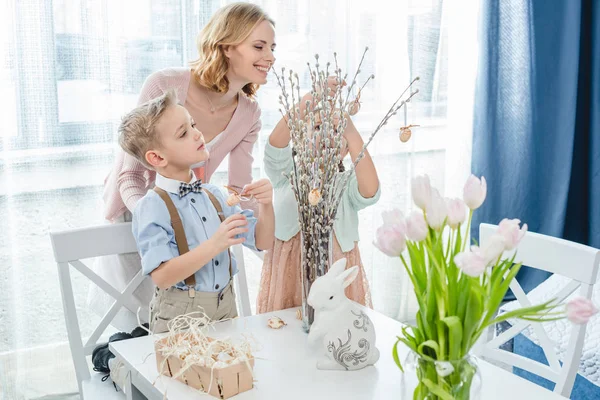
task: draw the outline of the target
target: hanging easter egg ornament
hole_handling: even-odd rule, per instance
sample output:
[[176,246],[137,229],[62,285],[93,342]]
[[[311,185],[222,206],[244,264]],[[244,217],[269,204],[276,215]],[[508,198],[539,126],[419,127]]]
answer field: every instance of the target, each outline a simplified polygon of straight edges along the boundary
[[320,201],[321,199],[321,195],[318,189],[316,187],[309,192],[308,198],[309,202],[312,206],[316,206]]
[[401,127],[400,130],[400,141],[404,143],[406,143],[411,137],[412,133],[411,128],[420,126],[418,125],[407,125],[409,126]]
[[229,186],[223,186],[228,189],[228,190],[232,192],[228,197],[226,201],[226,204],[231,207],[236,205],[240,203],[242,201],[246,201],[250,200],[254,196],[243,196],[235,189]]

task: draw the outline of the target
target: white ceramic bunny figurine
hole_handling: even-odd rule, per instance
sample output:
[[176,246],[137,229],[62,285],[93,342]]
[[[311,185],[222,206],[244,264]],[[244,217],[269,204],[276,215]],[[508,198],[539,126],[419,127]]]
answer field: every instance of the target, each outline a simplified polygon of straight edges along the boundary
[[378,361],[380,354],[375,346],[376,338],[374,327],[370,319],[360,307],[345,296],[344,289],[350,285],[358,275],[358,266],[354,266],[346,270],[346,259],[344,258],[335,262],[330,268],[327,274],[316,279],[312,285],[307,301],[315,310],[314,321],[310,329],[308,340],[310,345],[318,344],[319,338],[323,341],[325,356],[317,362],[317,368],[323,370],[359,370]]

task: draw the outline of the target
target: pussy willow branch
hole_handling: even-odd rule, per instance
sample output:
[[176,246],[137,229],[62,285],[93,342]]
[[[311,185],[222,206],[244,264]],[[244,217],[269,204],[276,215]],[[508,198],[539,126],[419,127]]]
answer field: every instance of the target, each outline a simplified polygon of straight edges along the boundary
[[[306,256],[304,267],[310,269],[303,272],[303,276],[314,277],[315,268],[320,272],[324,272],[325,264],[329,256],[328,251],[331,245],[330,236],[341,198],[349,178],[375,135],[400,108],[404,106],[418,91],[412,92],[409,97],[398,104],[415,80],[409,86],[395,102],[364,145],[350,169],[342,173],[338,172],[338,166],[341,162],[342,140],[347,124],[348,98],[354,87],[367,50],[365,50],[350,86],[345,101],[342,93],[343,87],[341,83],[345,81],[348,74],[343,77],[334,53],[335,67],[333,72],[340,84],[330,91],[328,79],[330,72],[330,62],[322,69],[316,54],[314,69],[308,64],[311,81],[310,101],[302,99],[298,75],[290,71],[286,81],[283,68],[281,78],[276,72],[277,82],[281,89],[280,103],[286,111],[282,113],[289,128],[293,150],[292,157],[293,170],[283,175],[289,179],[298,205],[299,220],[305,241],[303,251]],[[309,205],[309,194],[314,189],[318,190],[321,196],[321,201],[314,205]],[[359,89],[359,93],[374,76],[372,74]],[[288,81],[290,86],[290,92],[286,89]]]
[[[392,105],[388,111],[380,122],[375,130],[371,134],[368,139],[364,144],[361,151],[352,164],[351,169],[352,173],[355,170],[356,166],[364,156],[365,151],[367,147],[371,142],[376,134],[380,131],[382,127],[386,125],[389,119],[396,114],[399,109],[406,106],[406,104],[420,91],[417,89],[410,93],[409,97],[401,102],[400,105],[396,106],[401,99],[404,95],[412,86],[416,82],[421,78],[416,77],[406,88]],[[341,199],[341,196],[336,199],[337,200],[334,206],[336,213],[337,211],[337,207]],[[350,175],[346,175],[344,180],[342,182],[342,186],[346,185]]]
[[410,93],[409,97],[401,102],[401,104],[396,107],[396,105],[400,100],[404,94],[415,82],[419,80],[419,76],[413,80],[396,101],[395,101],[377,127],[369,137],[367,141],[363,146],[361,151],[354,162],[351,168],[355,168],[358,163],[364,156],[364,152],[367,147],[373,139],[376,134],[388,121],[392,116],[396,115],[397,111],[408,103],[412,98],[415,95],[420,91],[417,89],[413,92]]
[[[351,85],[348,87],[347,92],[346,98],[344,102],[346,105],[347,103],[352,89],[356,83],[356,79],[358,75],[361,71],[361,67],[368,49],[368,47],[367,46],[363,52],[363,53],[357,69],[353,78]],[[343,82],[339,82],[341,86],[341,84]],[[334,56],[335,58],[335,53]]]

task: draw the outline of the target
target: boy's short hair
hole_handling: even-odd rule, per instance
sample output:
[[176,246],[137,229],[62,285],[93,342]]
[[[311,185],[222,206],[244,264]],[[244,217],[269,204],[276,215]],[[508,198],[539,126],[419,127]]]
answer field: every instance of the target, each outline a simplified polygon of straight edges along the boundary
[[178,104],[175,89],[170,89],[160,96],[138,106],[123,117],[118,129],[119,135],[119,144],[124,151],[131,155],[144,164],[147,168],[153,168],[146,162],[145,155],[147,151],[160,144],[155,129],[156,124],[167,108]]

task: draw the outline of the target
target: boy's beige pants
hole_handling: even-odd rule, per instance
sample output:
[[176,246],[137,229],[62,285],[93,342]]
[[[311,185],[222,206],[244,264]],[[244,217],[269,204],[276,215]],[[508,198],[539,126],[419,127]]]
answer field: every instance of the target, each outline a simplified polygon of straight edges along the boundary
[[225,319],[234,318],[238,316],[233,287],[231,279],[230,281],[221,292],[202,292],[196,291],[193,298],[189,297],[189,292],[172,287],[164,290],[157,288],[155,290],[154,297],[150,305],[150,330],[155,333],[160,333],[168,331],[167,322],[178,316],[198,311],[202,311],[211,319],[216,321]]

